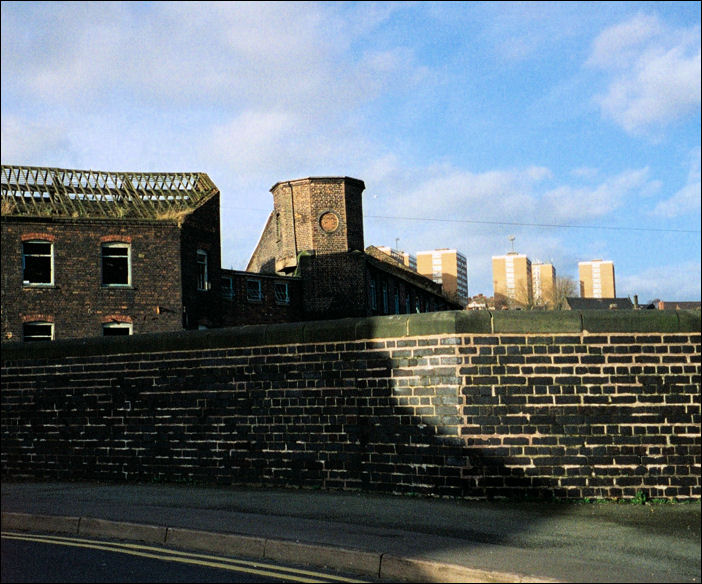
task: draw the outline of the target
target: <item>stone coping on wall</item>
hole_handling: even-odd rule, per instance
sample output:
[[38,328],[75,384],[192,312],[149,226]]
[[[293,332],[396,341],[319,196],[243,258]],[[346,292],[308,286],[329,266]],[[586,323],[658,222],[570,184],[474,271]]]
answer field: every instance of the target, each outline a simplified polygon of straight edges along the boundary
[[366,339],[395,338],[449,334],[499,334],[508,333],[531,334],[572,334],[646,332],[669,333],[688,332],[699,333],[702,328],[700,311],[589,310],[585,311],[449,311],[420,314],[368,317],[262,325],[251,325],[217,329],[109,337],[97,337],[26,343],[11,342],[3,343],[1,358],[3,362],[95,355],[212,349],[236,347],[353,341]]

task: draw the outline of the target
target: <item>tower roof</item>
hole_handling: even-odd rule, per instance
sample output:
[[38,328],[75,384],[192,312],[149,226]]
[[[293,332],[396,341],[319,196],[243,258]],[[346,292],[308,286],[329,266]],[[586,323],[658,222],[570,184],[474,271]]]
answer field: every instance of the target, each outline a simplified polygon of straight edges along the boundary
[[309,177],[283,181],[279,181],[272,186],[269,191],[273,192],[278,186],[278,185],[285,184],[312,183],[319,182],[343,182],[356,183],[364,188],[365,188],[364,181],[352,177],[344,176],[318,176],[316,177]]
[[88,170],[74,170],[54,168],[2,165],[1,182],[2,216],[143,219],[168,220],[189,213],[220,191],[205,173],[177,173],[111,172]]

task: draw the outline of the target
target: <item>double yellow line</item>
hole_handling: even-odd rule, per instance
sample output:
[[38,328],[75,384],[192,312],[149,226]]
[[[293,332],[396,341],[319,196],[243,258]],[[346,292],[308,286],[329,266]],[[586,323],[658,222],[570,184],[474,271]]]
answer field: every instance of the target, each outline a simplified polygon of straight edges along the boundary
[[359,583],[364,581],[308,570],[279,566],[258,561],[249,561],[205,554],[194,553],[137,544],[93,540],[80,538],[10,532],[1,531],[1,537],[7,539],[43,543],[107,551],[141,557],[200,566],[244,573],[263,577],[284,579],[289,582],[312,583]]

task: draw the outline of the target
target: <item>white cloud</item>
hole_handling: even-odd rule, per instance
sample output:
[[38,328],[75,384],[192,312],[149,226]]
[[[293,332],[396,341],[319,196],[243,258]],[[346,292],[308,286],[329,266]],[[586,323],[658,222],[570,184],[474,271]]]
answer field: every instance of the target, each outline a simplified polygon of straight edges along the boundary
[[[494,51],[495,55],[508,62],[517,62],[540,57],[557,47],[565,40],[576,34],[583,22],[582,15],[583,9],[580,3],[558,2],[501,2],[499,3],[471,3],[471,10],[464,13],[480,20],[483,27],[481,43],[485,43]],[[453,15],[455,19],[461,17]]]
[[148,105],[154,101],[160,108],[211,107],[234,109],[272,107],[319,112],[348,109],[373,98],[383,87],[416,83],[423,75],[423,69],[415,64],[412,51],[401,46],[358,54],[349,49],[391,14],[392,10],[374,10],[363,25],[350,26],[348,21],[360,8],[350,8],[351,14],[340,13],[333,4],[274,2],[168,2],[160,3],[49,3],[32,15],[35,34],[30,43],[22,33],[22,7],[3,6],[3,82],[11,81],[14,89],[28,99],[45,99],[68,106],[103,108],[106,102],[119,99],[127,103]]
[[593,44],[593,49],[587,64],[609,73],[609,86],[605,94],[595,97],[604,116],[611,119],[631,134],[642,134],[649,133],[684,116],[697,109],[700,103],[700,34],[699,27],[681,30],[670,30],[655,17],[639,15],[624,23],[607,29],[599,35]]
[[9,114],[3,114],[1,120],[0,140],[1,156],[3,164],[32,165],[47,165],[54,166],[60,163],[59,161],[67,156],[70,146],[66,128],[61,124],[49,124],[22,119],[17,116]]
[[213,129],[207,138],[207,147],[214,161],[226,162],[233,172],[243,172],[255,164],[269,168],[282,156],[286,156],[286,145],[298,126],[298,120],[287,111],[244,111],[234,119]]
[[656,298],[671,301],[699,301],[701,296],[701,283],[700,279],[701,265],[699,261],[691,261],[679,264],[667,264],[648,268],[636,274],[617,276],[617,296],[638,295],[640,302],[647,302]]
[[691,162],[686,184],[670,198],[660,201],[653,210],[653,214],[669,218],[691,214],[695,214],[699,215],[701,206],[700,199],[702,195],[702,187],[700,161],[700,148],[696,148],[691,154]]
[[561,185],[545,193],[541,201],[543,215],[552,218],[557,221],[567,221],[589,219],[604,216],[616,210],[631,196],[635,194],[640,196],[642,191],[648,192],[652,189],[654,184],[648,179],[649,173],[648,167],[642,169],[625,171],[595,186],[583,186]]
[[[66,101],[94,94],[96,87],[104,91],[124,82],[124,77],[120,78],[120,72],[124,70],[124,61],[120,53],[133,47],[134,40],[127,37],[120,25],[124,18],[124,5],[119,3],[104,4],[84,2],[70,4],[48,3],[8,6],[3,5],[2,54],[3,85],[11,79],[14,89],[34,98],[45,98],[57,101]],[[31,31],[26,29],[26,20],[32,21]]]
[[588,64],[603,68],[616,70],[628,67],[630,63],[637,60],[644,47],[662,31],[662,26],[657,17],[638,14],[626,22],[607,28],[594,41],[592,51]]
[[473,217],[503,219],[522,217],[533,210],[535,202],[533,191],[535,185],[550,177],[550,171],[542,167],[527,167],[523,169],[501,170],[474,173],[444,165],[436,165],[428,168],[403,169],[392,176],[393,182],[383,188],[393,191],[392,204],[393,209],[402,209],[403,215],[414,214],[421,217],[454,218],[469,218]]

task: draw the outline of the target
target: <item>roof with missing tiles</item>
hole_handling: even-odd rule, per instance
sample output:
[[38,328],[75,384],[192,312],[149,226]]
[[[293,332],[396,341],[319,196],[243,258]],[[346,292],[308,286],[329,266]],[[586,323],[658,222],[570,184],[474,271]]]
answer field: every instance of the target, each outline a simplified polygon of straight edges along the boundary
[[207,174],[182,172],[166,173],[117,172],[2,165],[1,180],[2,216],[128,219],[179,220],[219,192]]

